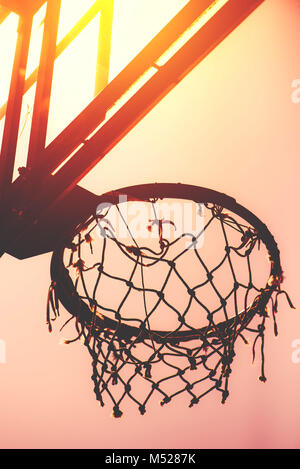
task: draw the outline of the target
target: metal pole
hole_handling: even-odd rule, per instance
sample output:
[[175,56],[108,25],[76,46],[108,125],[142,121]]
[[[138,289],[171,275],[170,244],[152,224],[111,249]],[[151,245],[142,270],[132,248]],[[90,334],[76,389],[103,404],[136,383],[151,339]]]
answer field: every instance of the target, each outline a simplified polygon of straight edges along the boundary
[[32,24],[32,17],[28,17],[24,18],[20,17],[19,21],[17,42],[8,101],[4,131],[0,157],[0,189],[1,195],[5,194],[12,181],[18,136],[23,95],[24,91],[25,78],[30,40]]
[[36,162],[40,151],[44,149],[45,145],[47,131],[49,111],[51,91],[55,59],[56,57],[56,47],[57,35],[61,4],[61,0],[49,0],[47,6],[41,55],[37,83],[30,138],[28,154],[27,167],[32,169]]

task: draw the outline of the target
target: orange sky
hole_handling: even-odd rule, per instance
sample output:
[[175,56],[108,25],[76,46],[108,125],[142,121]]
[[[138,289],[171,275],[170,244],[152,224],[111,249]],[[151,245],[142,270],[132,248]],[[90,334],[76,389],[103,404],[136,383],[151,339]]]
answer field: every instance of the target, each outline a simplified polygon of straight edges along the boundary
[[[296,306],[300,304],[298,283],[299,239],[299,149],[300,105],[292,102],[292,82],[300,77],[299,0],[267,0],[248,19],[188,76],[121,142],[104,159],[82,182],[83,186],[99,194],[111,189],[139,183],[161,181],[189,183],[211,188],[232,196],[252,211],[266,223],[278,242],[286,278],[284,286],[291,295]],[[270,322],[266,343],[267,370],[268,380],[266,384],[259,383],[259,360],[252,367],[250,347],[240,346],[235,359],[230,386],[231,394],[225,406],[220,405],[219,396],[211,395],[191,410],[182,402],[174,406],[152,406],[143,418],[136,412],[116,421],[110,418],[110,408],[101,409],[94,399],[91,383],[90,359],[86,350],[78,344],[66,346],[58,345],[60,336],[57,330],[49,336],[45,322],[45,304],[48,285],[50,255],[19,261],[6,255],[1,258],[1,296],[0,339],[6,342],[7,364],[0,364],[0,417],[2,424],[0,447],[122,448],[255,448],[300,447],[299,421],[300,417],[299,395],[300,367],[292,362],[292,342],[300,337],[300,322],[298,310],[291,311],[282,299],[278,316],[279,336],[274,338]],[[118,32],[113,37],[111,77],[131,58],[138,38],[141,47],[186,1],[164,0],[165,9],[157,15],[159,0],[126,0],[126,10],[123,0],[118,0],[121,14],[115,16],[115,28],[119,20]],[[96,52],[88,45],[96,33],[96,21],[85,33],[87,38],[79,50],[85,65],[80,67],[70,60],[75,68],[72,88],[59,89],[54,80],[53,89],[54,97],[49,126],[53,136],[92,98],[92,88],[87,82]],[[23,110],[24,130],[18,150],[19,162],[23,159],[30,126],[25,121],[27,103],[32,103],[29,94]],[[0,71],[1,97],[7,93],[5,74]],[[9,69],[11,56],[1,47],[1,58]],[[64,60],[57,70],[57,84],[64,69]]]

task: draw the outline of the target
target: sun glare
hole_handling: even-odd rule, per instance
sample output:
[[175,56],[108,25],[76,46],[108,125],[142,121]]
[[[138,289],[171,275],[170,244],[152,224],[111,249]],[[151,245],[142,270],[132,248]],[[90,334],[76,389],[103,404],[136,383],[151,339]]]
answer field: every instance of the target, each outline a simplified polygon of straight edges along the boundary
[[[58,56],[55,62],[51,95],[46,146],[87,106],[94,96],[101,13],[101,5],[107,0],[62,0],[57,41]],[[114,7],[109,68],[109,82],[115,77],[189,1],[187,0],[143,0],[114,0]],[[0,39],[8,45],[1,49],[1,63],[6,65],[0,69],[0,102],[4,104],[7,100],[17,34],[18,15],[11,14],[0,27]],[[31,87],[24,96],[20,123],[19,138],[23,145],[18,144],[16,166],[25,165],[30,134],[32,113],[34,104],[35,87]],[[46,11],[46,4],[34,15],[26,74],[26,78],[37,72],[41,51]],[[162,66],[220,9],[226,4],[228,0],[216,0],[212,5],[172,46],[157,62],[157,66]],[[143,76],[130,88],[107,114],[105,122],[146,82],[158,71],[151,65]],[[90,14],[87,23],[74,38],[68,47],[61,46],[85,14]],[[100,5],[100,13],[92,9]],[[14,178],[18,174],[15,168]]]
[[[18,20],[18,16],[14,14],[10,14],[3,22],[0,27],[0,42],[2,45],[0,48],[0,61],[1,65],[0,70],[0,105],[2,105],[7,101],[9,90],[10,81],[11,73],[13,65],[14,57],[14,53],[16,45],[17,37]],[[5,44],[5,47],[2,46]]]

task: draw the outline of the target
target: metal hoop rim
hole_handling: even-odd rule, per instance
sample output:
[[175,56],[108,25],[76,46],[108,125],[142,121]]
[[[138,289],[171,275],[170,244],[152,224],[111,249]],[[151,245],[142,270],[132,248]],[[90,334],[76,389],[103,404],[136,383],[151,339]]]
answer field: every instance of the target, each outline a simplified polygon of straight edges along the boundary
[[[279,250],[273,236],[265,224],[251,212],[241,205],[237,203],[235,199],[224,194],[210,189],[191,185],[176,183],[156,183],[131,186],[109,192],[99,196],[98,203],[107,202],[114,205],[121,202],[120,196],[124,196],[130,201],[149,201],[154,198],[159,199],[167,198],[192,200],[197,203],[212,203],[217,204],[241,217],[260,233],[260,238],[266,247],[269,255],[271,265],[270,276],[281,279],[282,275]],[[90,308],[79,296],[75,289],[68,271],[63,262],[65,246],[62,246],[53,252],[51,263],[51,275],[52,281],[55,285],[57,295],[60,301],[67,310],[85,324],[91,324],[93,314]],[[217,324],[218,329],[228,329],[239,318],[239,331],[247,326],[258,310],[262,312],[265,308],[272,294],[279,285],[271,285],[267,282],[266,287],[256,299],[256,308],[249,307],[249,311],[244,311],[232,319]],[[116,331],[119,338],[128,339],[134,337],[142,341],[149,337],[149,332],[136,327],[128,326],[105,316],[99,323],[100,330],[105,328]],[[151,337],[158,342],[164,340],[168,336],[168,342],[178,342],[195,339],[199,339],[204,332],[206,338],[213,336],[213,333],[207,333],[207,326],[194,332],[192,336],[190,331],[181,331],[174,335],[167,331],[151,331]],[[72,234],[76,236],[76,231]]]

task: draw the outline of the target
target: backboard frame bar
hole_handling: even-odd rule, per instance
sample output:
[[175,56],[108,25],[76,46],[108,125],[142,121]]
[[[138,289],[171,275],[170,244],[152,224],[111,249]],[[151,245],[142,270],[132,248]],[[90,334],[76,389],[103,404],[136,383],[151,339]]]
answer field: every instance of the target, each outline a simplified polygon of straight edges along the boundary
[[47,2],[47,7],[44,25],[44,31],[39,68],[38,72],[37,83],[33,112],[27,162],[27,167],[34,168],[38,155],[45,147],[48,123],[50,100],[54,67],[56,55],[56,47],[58,27],[60,15],[61,4],[61,0],[56,0],[53,2]]
[[12,73],[8,100],[6,114],[4,130],[0,155],[0,195],[1,199],[8,190],[12,181],[15,159],[19,129],[22,103],[25,86],[25,76],[28,58],[31,32],[32,26],[32,17],[20,17],[18,25],[18,35],[13,68]]

